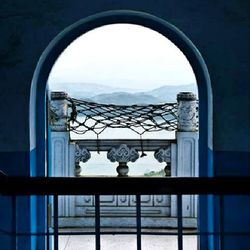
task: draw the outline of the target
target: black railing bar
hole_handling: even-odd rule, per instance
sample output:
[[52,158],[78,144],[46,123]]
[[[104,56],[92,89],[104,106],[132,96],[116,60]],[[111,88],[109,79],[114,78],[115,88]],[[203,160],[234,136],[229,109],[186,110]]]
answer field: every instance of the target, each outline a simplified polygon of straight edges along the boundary
[[183,226],[182,221],[183,223],[182,218],[182,195],[178,194],[180,195],[177,195],[177,222],[178,238],[178,250],[183,250]]
[[95,195],[95,236],[96,250],[100,250],[101,249],[100,234],[100,197],[99,195]]
[[142,195],[147,194],[206,194],[229,195],[249,195],[250,193],[249,185],[250,181],[250,177],[220,177],[215,178],[181,177],[168,178],[166,177],[130,177],[126,178],[120,177],[82,177],[78,178],[70,177],[0,177],[0,194],[5,195],[86,195],[134,195],[138,194]]
[[52,213],[51,209],[52,210],[50,206],[50,199],[48,195],[46,197],[46,203],[47,207],[46,212],[46,221],[47,219],[46,228],[46,236],[47,234],[46,241],[46,246],[48,250],[49,250],[50,246],[51,236],[50,238],[48,234],[50,231],[52,217]]
[[[24,236],[53,236],[54,234],[53,232],[47,233],[22,233],[8,232],[0,229],[0,233],[7,235]],[[223,233],[217,232],[183,232],[182,235],[185,236],[201,236],[208,235],[215,236],[219,236]],[[174,233],[175,232],[143,232],[142,230],[141,235],[150,235],[171,236],[178,236],[178,232]],[[86,235],[95,235],[95,232],[58,232],[58,236],[77,235],[75,236]],[[112,231],[108,232],[100,232],[100,235],[136,235],[136,232],[113,231]],[[250,236],[250,232],[224,232],[223,235],[226,236]]]
[[140,195],[136,195],[136,227],[137,243],[137,250],[141,250],[141,197]]
[[[16,196],[12,196],[11,200],[12,198],[12,226],[14,233],[15,236],[17,231],[16,225],[17,221],[15,220],[17,219],[16,208],[17,203]],[[17,239],[16,237],[12,239],[13,246],[16,246]]]
[[224,196],[220,195],[219,198],[219,218],[220,222],[219,225],[220,235],[219,239],[220,245],[220,249],[224,249]]
[[54,214],[53,212],[54,228],[54,250],[58,250],[58,195],[54,195],[53,200],[53,208]]

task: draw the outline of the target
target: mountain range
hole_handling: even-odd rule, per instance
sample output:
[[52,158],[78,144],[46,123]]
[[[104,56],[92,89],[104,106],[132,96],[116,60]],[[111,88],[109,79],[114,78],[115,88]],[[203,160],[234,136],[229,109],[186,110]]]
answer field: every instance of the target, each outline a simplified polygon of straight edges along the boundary
[[197,96],[197,89],[196,84],[176,85],[167,85],[156,88],[152,90],[144,91],[138,89],[120,88],[113,87],[99,84],[87,83],[55,83],[49,84],[50,88],[50,91],[63,91],[67,92],[70,96],[78,99],[82,99],[88,101],[107,104],[125,105],[140,104],[156,104],[170,102],[176,102],[176,97],[179,92],[194,92]]

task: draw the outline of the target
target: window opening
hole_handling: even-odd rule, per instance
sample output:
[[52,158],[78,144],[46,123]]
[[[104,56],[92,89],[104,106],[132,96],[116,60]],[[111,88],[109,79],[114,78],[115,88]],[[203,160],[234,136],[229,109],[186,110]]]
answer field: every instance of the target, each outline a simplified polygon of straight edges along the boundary
[[[129,170],[134,167],[132,162],[143,164],[149,162],[148,166],[143,171],[134,172],[133,175],[156,176],[180,176],[176,161],[178,148],[176,144],[177,138],[176,130],[196,133],[193,144],[180,135],[184,147],[189,148],[185,156],[185,150],[181,153],[196,165],[181,174],[185,176],[197,176],[198,156],[197,152],[198,104],[195,95],[197,95],[196,82],[192,69],[182,52],[165,37],[154,31],[138,25],[120,24],[102,26],[87,33],[80,37],[69,46],[59,58],[52,70],[48,81],[51,94],[50,113],[50,122],[52,130],[52,149],[52,171],[54,176],[63,176],[114,175],[114,171],[103,172],[96,167],[96,173],[92,170],[94,165],[106,164],[110,169],[114,168],[109,161],[116,162],[118,176],[131,176]],[[100,196],[100,227],[123,227],[122,223],[115,225],[108,222],[117,217],[124,217],[130,222],[124,226],[132,229],[136,219],[142,228],[153,228],[155,223],[165,230],[169,230],[172,226],[162,223],[164,217],[172,218],[179,225],[183,226],[178,217],[177,197],[148,195],[140,197],[124,196]],[[94,225],[93,216],[96,216],[96,201],[94,196],[80,196],[76,197],[59,197],[59,228],[67,226],[76,227],[77,223],[71,217],[84,217],[89,227]],[[197,204],[196,197],[189,196],[183,201],[186,208],[182,213],[186,219],[186,226],[192,228],[196,228]],[[161,37],[159,44],[154,44],[149,34]],[[105,42],[110,33],[102,35],[113,28],[115,35]],[[139,41],[135,40],[138,30],[142,30]],[[58,163],[64,156],[65,162],[58,169]],[[138,221],[138,199],[140,203],[140,221]],[[88,40],[83,46],[79,46],[80,41]],[[125,33],[121,40],[111,42]],[[186,155],[190,153],[195,154],[195,159]],[[100,30],[103,40],[97,37]],[[93,157],[97,159],[88,166]],[[64,149],[65,140],[69,147]],[[195,236],[193,248],[197,243]],[[88,39],[92,33],[94,38]],[[151,218],[151,222],[147,222],[147,218]],[[192,212],[189,206],[192,202]],[[114,216],[114,210],[119,211]],[[137,237],[142,233],[137,231]],[[89,168],[89,173],[84,170]],[[183,124],[177,122],[182,120]]]

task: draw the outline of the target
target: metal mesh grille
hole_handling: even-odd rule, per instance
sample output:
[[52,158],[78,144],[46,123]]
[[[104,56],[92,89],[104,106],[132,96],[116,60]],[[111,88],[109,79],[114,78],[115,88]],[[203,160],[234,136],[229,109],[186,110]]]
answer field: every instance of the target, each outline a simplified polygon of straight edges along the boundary
[[162,130],[171,131],[175,131],[177,128],[177,103],[167,103],[156,105],[131,105],[131,106],[107,104],[102,104],[80,100],[68,97],[67,99],[69,103],[69,130],[79,134],[84,134],[88,131],[93,131],[97,136],[107,128],[127,128],[142,136],[146,132],[154,132]]

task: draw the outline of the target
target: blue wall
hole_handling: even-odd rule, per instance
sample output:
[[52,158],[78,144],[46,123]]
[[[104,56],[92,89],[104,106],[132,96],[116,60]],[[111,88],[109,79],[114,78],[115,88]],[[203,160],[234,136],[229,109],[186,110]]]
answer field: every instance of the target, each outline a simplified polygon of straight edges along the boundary
[[[0,123],[0,169],[4,171],[9,175],[22,175],[31,176],[45,174],[36,172],[37,163],[34,155],[35,143],[30,143],[34,134],[29,135],[29,105],[31,81],[38,61],[42,53],[53,38],[68,26],[85,17],[105,10],[128,9],[146,12],[166,20],[176,26],[187,35],[200,51],[207,65],[211,79],[213,94],[213,149],[214,175],[222,176],[227,175],[250,175],[250,114],[249,110],[250,104],[250,35],[249,24],[250,2],[235,0],[192,0],[188,1],[174,0],[141,1],[125,0],[106,0],[86,1],[82,0],[60,1],[2,0],[0,4],[0,77],[1,84],[0,99],[0,108],[2,116]],[[233,224],[235,230],[250,230],[250,217],[247,212],[250,208],[250,200],[245,197],[228,197],[223,201],[224,219],[224,230],[229,230]],[[12,221],[11,199],[0,197],[0,228],[10,232],[19,228],[22,222],[20,216],[16,216],[17,223]],[[247,249],[250,239],[246,236],[225,238],[225,250]],[[30,204],[36,201],[23,197],[17,213],[24,211],[30,212],[33,217],[37,217]],[[1,233],[0,240],[7,250],[16,244],[16,240]],[[25,229],[29,230],[36,227],[30,217],[23,225]],[[23,246],[25,250],[35,246],[33,241],[29,240]],[[215,214],[219,214],[219,203],[215,201]],[[231,215],[232,207],[235,212]]]

